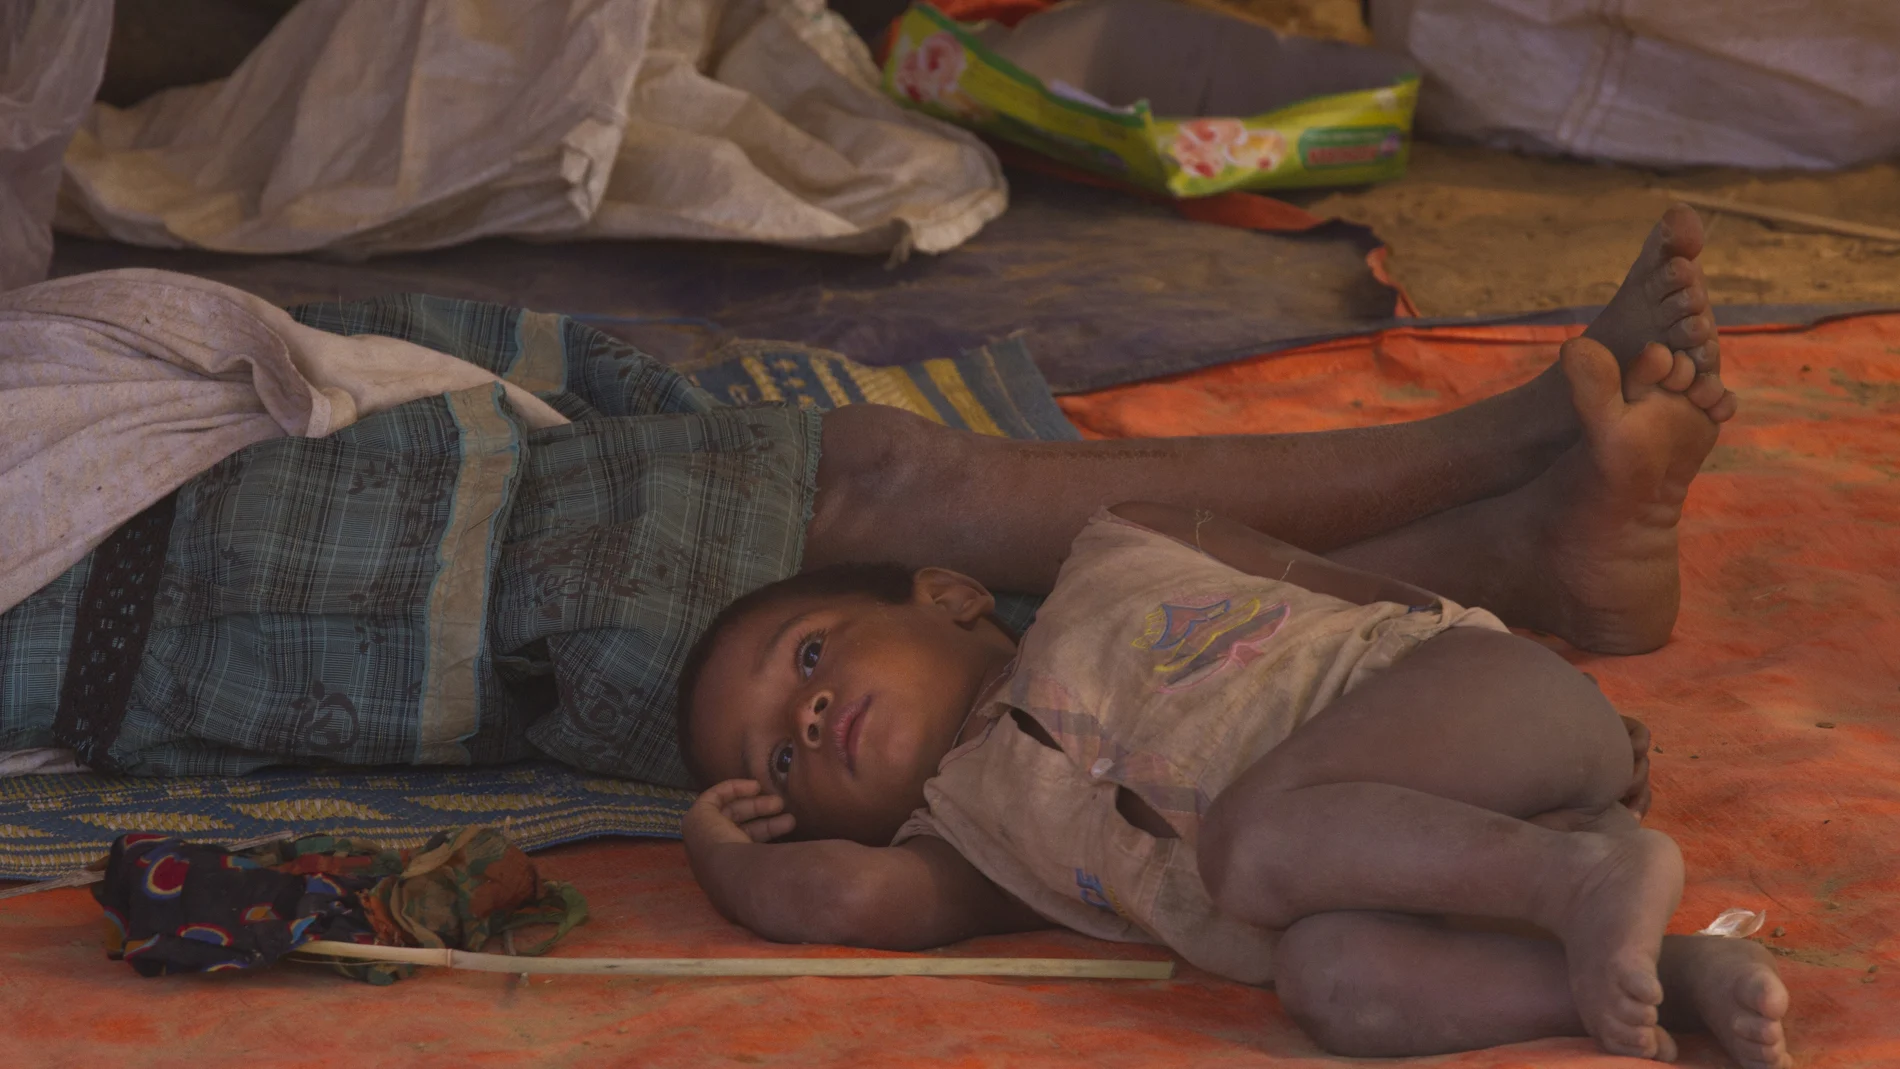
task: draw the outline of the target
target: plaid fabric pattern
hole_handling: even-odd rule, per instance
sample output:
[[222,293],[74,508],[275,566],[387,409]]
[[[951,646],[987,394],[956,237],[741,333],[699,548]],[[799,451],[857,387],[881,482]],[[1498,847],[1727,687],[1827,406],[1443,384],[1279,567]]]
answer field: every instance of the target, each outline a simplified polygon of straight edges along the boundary
[[92,562],[90,555],[11,610],[0,615],[0,751],[49,745],[69,648]]
[[[112,758],[128,771],[150,775],[236,774],[283,762],[350,765],[511,761],[539,751],[590,771],[684,785],[670,717],[674,667],[695,634],[727,600],[797,569],[814,488],[819,436],[817,413],[782,407],[725,408],[677,372],[602,333],[559,317],[470,302],[408,296],[295,309],[302,322],[341,334],[389,334],[448,352],[536,389],[576,424],[529,434],[512,417],[497,387],[421,400],[372,416],[326,439],[273,439],[237,453],[182,486],[150,638]],[[0,743],[12,748],[51,745],[52,707],[88,562],[84,562],[0,619]],[[468,661],[443,655],[445,575],[474,575],[457,596],[490,624]],[[473,702],[453,703],[443,738],[429,738],[432,680],[467,681]],[[495,457],[479,487],[469,475],[472,450]],[[478,491],[487,503],[465,515]]]
[[[141,672],[112,756],[127,770],[143,774],[188,775],[247,771],[285,758],[352,765],[417,762],[422,758],[419,708],[430,649],[430,593],[441,567],[459,475],[462,434],[447,398],[437,396],[379,413],[326,439],[279,438],[242,450],[184,485]],[[491,680],[482,697],[493,707],[501,698]],[[503,419],[507,411],[497,396],[488,402]],[[492,736],[508,729],[484,716]],[[499,546],[489,546],[484,567],[491,567]]]

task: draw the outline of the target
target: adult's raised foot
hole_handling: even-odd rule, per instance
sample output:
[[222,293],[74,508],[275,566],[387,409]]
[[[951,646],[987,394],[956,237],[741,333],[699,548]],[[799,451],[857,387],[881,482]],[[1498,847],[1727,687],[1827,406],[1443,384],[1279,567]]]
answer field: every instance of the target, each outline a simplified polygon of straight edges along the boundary
[[1789,997],[1768,950],[1753,941],[1715,936],[1670,936],[1665,937],[1657,972],[1665,991],[1661,1020],[1667,1027],[1682,1031],[1708,1031],[1743,1069],[1790,1069],[1793,1062],[1787,1047],[1783,1022],[1789,1008]]
[[1543,473],[1511,496],[1512,523],[1526,534],[1506,584],[1494,605],[1511,623],[1555,633],[1578,647],[1602,653],[1631,654],[1654,650],[1668,640],[1681,600],[1677,530],[1688,488],[1715,441],[1718,427],[1691,399],[1661,386],[1668,367],[1651,359],[1638,359],[1625,374],[1605,347],[1585,337],[1565,344],[1561,358],[1581,432],[1580,439]]
[[1553,919],[1552,928],[1564,944],[1572,994],[1581,1022],[1606,1053],[1673,1061],[1676,1045],[1660,1024],[1659,1009],[1666,993],[1657,971],[1664,930],[1678,903],[1683,881],[1683,864],[1674,843],[1658,831],[1638,830],[1612,835],[1577,833],[1578,871],[1573,874],[1567,901]]
[[1608,349],[1625,365],[1650,343],[1660,343],[1689,357],[1700,373],[1720,374],[1719,344],[1707,286],[1698,259],[1704,247],[1704,231],[1697,213],[1685,204],[1672,205],[1652,229],[1618,290],[1585,331],[1585,335]]

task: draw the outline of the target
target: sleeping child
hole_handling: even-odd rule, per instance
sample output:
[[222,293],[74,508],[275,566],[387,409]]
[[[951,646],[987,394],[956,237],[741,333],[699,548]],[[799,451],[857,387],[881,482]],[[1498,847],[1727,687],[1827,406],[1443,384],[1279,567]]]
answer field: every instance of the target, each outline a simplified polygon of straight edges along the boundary
[[[1672,1060],[1671,1029],[1709,1029],[1749,1069],[1788,1066],[1781,1024],[1788,998],[1765,949],[1747,940],[1664,934],[1683,887],[1683,861],[1669,837],[1638,825],[1647,801],[1647,731],[1620,716],[1586,676],[1485,611],[1328,561],[1207,513],[1135,502],[1098,513],[1081,532],[1034,624],[1018,638],[995,620],[993,596],[974,580],[942,568],[844,564],[759,589],[725,609],[692,652],[680,682],[680,746],[706,790],[685,820],[686,845],[697,878],[722,914],[767,938],[905,950],[1058,924],[1103,939],[1163,943],[1193,965],[1241,982],[1274,985],[1285,1008],[1326,1050],[1353,1056],[1421,1055],[1587,1033],[1608,1053]],[[1631,419],[1707,419],[1679,393],[1656,387],[1629,398]],[[1564,360],[1584,372],[1612,358],[1591,342],[1571,342]]]

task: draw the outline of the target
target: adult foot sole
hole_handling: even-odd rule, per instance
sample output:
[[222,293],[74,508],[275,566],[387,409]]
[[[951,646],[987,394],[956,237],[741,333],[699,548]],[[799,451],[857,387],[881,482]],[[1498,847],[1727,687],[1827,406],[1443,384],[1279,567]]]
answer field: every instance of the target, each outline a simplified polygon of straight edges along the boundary
[[1669,358],[1653,348],[1622,373],[1610,353],[1590,339],[1567,342],[1561,358],[1582,432],[1581,439],[1519,494],[1516,504],[1531,539],[1517,559],[1510,603],[1500,606],[1509,621],[1557,634],[1578,647],[1604,653],[1629,654],[1651,651],[1667,641],[1680,605],[1678,526],[1689,486],[1717,438],[1717,424],[1686,395],[1669,390],[1662,382],[1670,372]]

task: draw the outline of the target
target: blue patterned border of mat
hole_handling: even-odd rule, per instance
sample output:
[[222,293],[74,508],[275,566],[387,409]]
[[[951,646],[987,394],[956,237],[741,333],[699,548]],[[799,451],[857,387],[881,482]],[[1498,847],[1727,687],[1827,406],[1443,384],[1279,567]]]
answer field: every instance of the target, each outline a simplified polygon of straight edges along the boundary
[[696,384],[728,403],[738,405],[782,401],[826,409],[864,401],[903,408],[953,428],[1018,439],[1073,440],[1080,436],[1055,403],[1052,393],[1021,339],[1010,338],[949,358],[883,367],[863,365],[826,350],[785,342],[737,341],[721,346],[704,365],[681,367]]
[[468,824],[504,825],[525,850],[604,835],[678,837],[680,821],[694,796],[689,792],[580,773],[559,764],[541,763],[448,770],[431,768],[325,771],[280,768],[242,777],[137,778],[78,774],[0,778],[0,879],[48,879],[77,870],[106,852],[113,838],[126,831],[162,831],[201,841],[231,842],[277,834],[330,833],[368,839],[393,848],[420,846],[437,829]]

